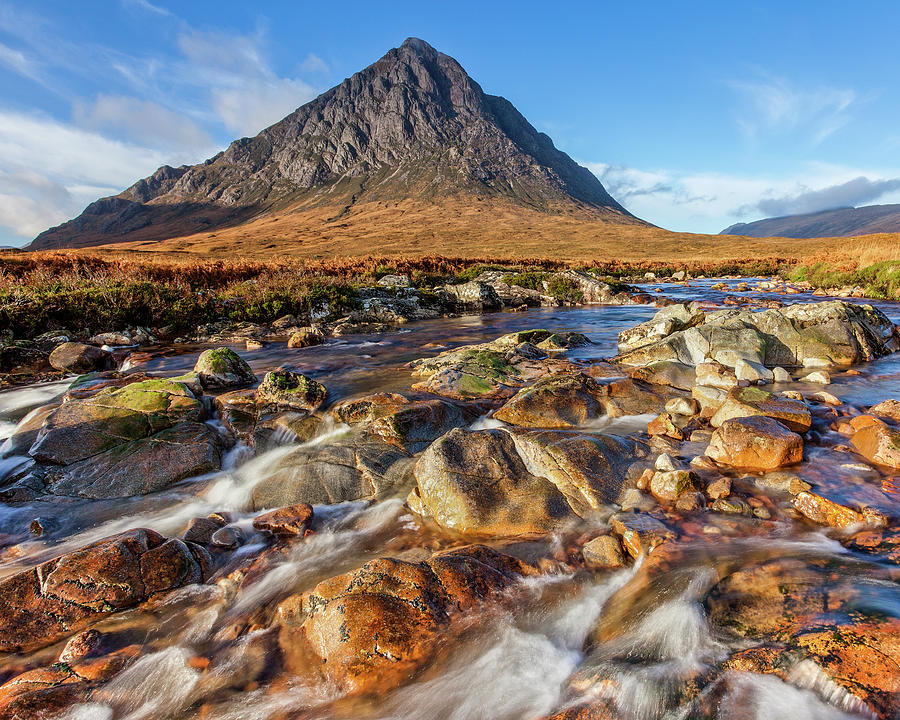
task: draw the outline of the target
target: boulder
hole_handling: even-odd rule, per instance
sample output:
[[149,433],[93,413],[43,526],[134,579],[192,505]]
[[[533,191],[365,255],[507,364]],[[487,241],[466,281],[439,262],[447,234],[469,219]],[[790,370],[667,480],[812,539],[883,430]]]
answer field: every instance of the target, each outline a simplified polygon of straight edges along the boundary
[[450,432],[431,445],[418,460],[414,472],[417,484],[408,500],[413,511],[433,518],[438,525],[464,533],[505,536],[551,532],[565,527],[577,520],[620,500],[626,490],[634,487],[640,464],[638,450],[633,442],[601,435],[584,435],[576,432],[487,430],[467,432],[457,429]]
[[686,329],[704,321],[705,315],[698,305],[683,303],[675,303],[659,310],[651,320],[620,332],[618,338],[619,353],[625,353],[646,346],[654,344],[673,333]]
[[249,365],[239,355],[229,348],[225,347],[220,347],[202,352],[195,363],[194,370],[204,388],[211,389],[226,389],[246,386],[255,382],[256,378]]
[[869,409],[868,414],[873,416],[890,419],[896,422],[900,422],[900,401],[893,399],[888,399],[873,406]]
[[856,451],[870,462],[894,469],[900,469],[900,431],[879,422],[875,422],[857,430],[850,439],[851,444]]
[[101,453],[68,465],[62,469],[49,471],[44,481],[49,491],[56,495],[75,496],[98,499],[127,497],[160,491],[183,479],[215,471],[221,468],[222,443],[217,432],[205,423],[185,422],[145,438],[119,444]]
[[618,417],[624,415],[641,414],[659,409],[663,402],[662,398],[649,390],[645,384],[627,379],[599,381],[583,373],[579,372],[546,377],[521,390],[493,414],[494,418],[513,425],[536,428],[565,429],[582,426],[603,416]]
[[76,373],[84,373],[111,368],[113,361],[112,354],[98,347],[76,342],[64,342],[56,347],[50,354],[49,361],[53,368],[62,371]]
[[673,360],[694,366],[711,359],[733,368],[740,359],[769,367],[814,367],[831,365],[844,366],[873,359],[895,351],[900,345],[897,330],[883,313],[870,305],[853,304],[842,301],[828,301],[812,304],[799,304],[756,312],[746,309],[732,309],[706,313],[691,318],[689,327],[682,327],[680,318],[671,319],[665,312],[675,312],[665,308],[651,320],[620,334],[619,361],[628,365],[640,366],[663,360]]
[[312,412],[319,408],[325,400],[327,393],[326,387],[303,374],[284,369],[267,372],[256,391],[256,399],[259,406],[274,408],[283,408],[298,411]]
[[257,510],[301,503],[316,504],[331,504],[356,500],[371,500],[385,497],[404,488],[410,480],[411,461],[409,453],[393,444],[356,434],[337,442],[298,447],[282,458],[252,488],[252,506]]
[[376,393],[361,398],[344,402],[334,408],[332,412],[336,419],[351,426],[361,426],[369,433],[390,442],[397,443],[413,453],[423,450],[437,438],[454,428],[467,426],[481,414],[482,409],[475,405],[456,403],[442,398],[391,393]]
[[502,308],[502,302],[495,289],[490,284],[474,281],[457,285],[445,285],[442,290],[452,304],[460,309],[480,312],[498,310]]
[[533,475],[519,456],[512,435],[501,430],[491,430],[471,432],[455,429],[433,443],[417,461],[414,471],[417,484],[409,503],[413,510],[432,518],[441,527],[471,534],[501,536],[543,533],[563,528],[574,519],[575,515],[560,490],[546,478]]
[[309,347],[323,344],[325,340],[324,332],[312,327],[302,327],[297,330],[292,332],[288,340],[287,346],[292,349]]
[[88,398],[66,402],[47,417],[30,452],[31,456],[39,461],[65,465],[92,457],[129,441],[145,438],[185,421],[198,421],[204,418],[204,406],[183,383],[159,379],[154,379],[131,384],[121,388],[108,387]]
[[803,454],[803,442],[802,438],[777,421],[767,417],[746,417],[727,420],[714,432],[705,455],[722,464],[750,470],[771,470],[782,466],[801,462]]
[[861,525],[865,522],[865,517],[859,512],[834,501],[828,498],[809,491],[801,491],[793,499],[792,503],[795,509],[814,522],[831,527],[846,528]]
[[204,571],[211,563],[204,550],[179,540],[169,540],[151,530],[137,529],[108,538],[44,563],[34,569],[23,571],[0,580],[0,652],[29,651],[50,645],[75,632],[88,623],[109,613],[135,606],[155,593],[203,581]]
[[722,404],[711,418],[710,423],[713,427],[719,427],[729,419],[762,416],[777,420],[794,432],[803,433],[807,432],[811,425],[811,414],[809,408],[803,402],[778,396],[756,387],[744,387],[731,390]]
[[[385,558],[370,561],[357,570],[324,581],[305,594],[291,596],[281,603],[276,612],[279,640],[288,669],[307,673],[307,659],[311,654],[327,680],[349,695],[382,693],[409,681],[431,662],[460,619],[476,617],[471,611],[484,603],[495,602],[522,576],[534,572],[518,560],[483,546],[471,546],[436,554],[426,562],[414,563]],[[292,668],[293,658],[299,658],[298,667]]]
[[624,566],[625,562],[620,541],[616,538],[609,535],[602,535],[586,543],[582,548],[582,556],[587,567],[597,569],[612,569]]

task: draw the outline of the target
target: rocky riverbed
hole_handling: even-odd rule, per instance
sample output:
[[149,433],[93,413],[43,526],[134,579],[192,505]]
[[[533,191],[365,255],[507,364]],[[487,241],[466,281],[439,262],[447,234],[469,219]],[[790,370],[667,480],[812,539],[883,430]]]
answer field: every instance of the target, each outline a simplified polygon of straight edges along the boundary
[[650,306],[653,284],[596,298],[591,306],[415,320],[377,336],[304,327],[253,346],[229,336],[212,345],[159,348],[137,358],[58,343],[55,350],[77,375],[0,392],[0,684],[0,717],[83,720],[119,718],[479,718],[560,720],[682,718],[895,718],[900,716],[900,350],[900,306],[805,296],[778,285],[743,289],[714,280],[666,288],[666,301]]

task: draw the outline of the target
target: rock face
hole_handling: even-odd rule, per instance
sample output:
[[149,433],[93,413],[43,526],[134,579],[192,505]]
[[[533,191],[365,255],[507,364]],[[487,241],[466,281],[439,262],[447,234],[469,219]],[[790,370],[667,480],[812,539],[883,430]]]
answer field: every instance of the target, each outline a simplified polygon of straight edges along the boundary
[[782,466],[801,462],[803,455],[803,442],[801,437],[780,423],[768,417],[745,417],[727,420],[713,434],[706,452],[707,456],[719,463],[740,468],[756,470],[772,470]]
[[856,431],[851,439],[851,443],[858,453],[871,462],[895,469],[900,469],[900,431],[879,422],[875,422]]
[[35,569],[21,572],[0,581],[0,652],[11,652],[31,650],[52,644],[93,620],[106,614],[134,606],[156,593],[203,580],[204,569],[210,566],[210,559],[201,548],[176,540],[169,540],[150,530],[140,529],[114,536],[45,563]]
[[41,234],[30,246],[34,249],[73,247],[140,239],[159,239],[208,230],[303,203],[352,205],[356,202],[462,196],[500,198],[513,203],[559,212],[559,207],[591,212],[608,220],[639,223],[609,196],[595,176],[555,148],[547,136],[536,131],[506,99],[485,94],[456,61],[412,37],[385,56],[252,138],[237,139],[223,152],[196,166],[163,167],[118,195],[93,202],[78,218]]
[[633,487],[640,455],[633,443],[599,435],[558,432],[489,430],[469,432],[454,429],[432,444],[419,458],[414,471],[417,484],[407,501],[415,512],[434,518],[437,525],[460,532],[478,535],[508,536],[545,533],[564,528],[576,520],[619,500],[625,489]]
[[620,334],[619,360],[626,365],[641,366],[664,360],[675,361],[695,366],[710,359],[733,368],[740,359],[768,367],[810,367],[830,365],[844,366],[874,359],[896,350],[900,345],[895,327],[882,312],[869,305],[858,305],[838,300],[811,304],[799,304],[756,312],[745,310],[723,310],[706,313],[687,306],[680,306],[680,311],[665,307],[651,320]]
[[385,692],[411,679],[431,661],[459,618],[479,605],[496,599],[530,569],[520,561],[483,546],[471,546],[437,554],[424,563],[411,563],[385,558],[370,561],[357,570],[326,580],[305,594],[288,598],[278,608],[279,641],[289,665],[298,652],[298,646],[303,646],[316,657],[325,677],[350,695]]
[[54,369],[76,373],[85,373],[109,368],[112,364],[112,357],[110,353],[98,347],[75,342],[64,342],[59,345],[50,353],[49,362]]

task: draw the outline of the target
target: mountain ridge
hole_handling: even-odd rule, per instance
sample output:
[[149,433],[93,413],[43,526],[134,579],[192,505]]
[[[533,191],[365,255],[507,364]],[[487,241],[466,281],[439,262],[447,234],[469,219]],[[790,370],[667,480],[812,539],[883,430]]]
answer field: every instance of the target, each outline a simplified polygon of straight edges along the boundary
[[327,205],[335,208],[326,221],[338,221],[360,203],[412,200],[443,204],[448,198],[471,197],[474,203],[490,199],[542,212],[583,217],[587,223],[598,220],[645,225],[616,202],[593,174],[556,148],[548,136],[537,131],[507,99],[485,93],[456,60],[416,38],[409,38],[400,46],[256,135],[235,140],[224,150],[196,166],[164,166],[117,195],[94,201],[78,217],[40,234],[29,247],[35,249],[78,247],[133,241],[158,241],[241,225],[274,214],[306,212]]
[[900,233],[900,204],[886,204],[855,207],[846,207],[829,209],[816,212],[768,218],[748,223],[737,223],[721,231],[719,235],[736,235],[750,237],[782,237],[804,239],[828,237],[844,237],[882,233]]

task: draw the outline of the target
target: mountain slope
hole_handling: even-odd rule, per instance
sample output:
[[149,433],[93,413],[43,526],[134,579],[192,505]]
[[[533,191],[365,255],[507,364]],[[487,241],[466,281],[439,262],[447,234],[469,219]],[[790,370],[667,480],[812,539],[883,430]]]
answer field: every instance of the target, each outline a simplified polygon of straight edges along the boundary
[[900,205],[893,204],[833,209],[812,213],[765,219],[749,223],[738,223],[723,230],[720,234],[759,237],[815,238],[824,237],[844,237],[868,234],[900,232]]
[[32,250],[128,242],[155,242],[257,223],[264,218],[284,219],[305,214],[323,224],[340,222],[361,205],[409,200],[436,206],[468,202],[517,207],[547,214],[576,217],[586,222],[609,222],[644,225],[613,200],[593,174],[554,147],[549,137],[536,131],[506,99],[486,94],[455,60],[412,37],[401,46],[254,137],[236,140],[226,150],[201,164],[176,168],[165,166],[117,196],[96,200],[78,218],[41,233],[30,246]]

